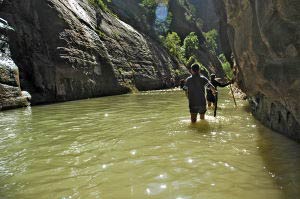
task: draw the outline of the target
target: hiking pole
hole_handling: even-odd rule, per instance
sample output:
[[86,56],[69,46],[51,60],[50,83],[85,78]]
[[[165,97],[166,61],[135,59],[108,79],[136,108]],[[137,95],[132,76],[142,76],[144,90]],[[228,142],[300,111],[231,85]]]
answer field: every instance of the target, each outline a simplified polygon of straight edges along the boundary
[[214,106],[214,117],[216,117],[217,112],[217,108],[218,96],[218,92],[216,91],[215,99]]
[[237,105],[234,94],[231,84],[228,86],[230,86],[231,94],[232,94],[235,105],[236,108],[237,106]]

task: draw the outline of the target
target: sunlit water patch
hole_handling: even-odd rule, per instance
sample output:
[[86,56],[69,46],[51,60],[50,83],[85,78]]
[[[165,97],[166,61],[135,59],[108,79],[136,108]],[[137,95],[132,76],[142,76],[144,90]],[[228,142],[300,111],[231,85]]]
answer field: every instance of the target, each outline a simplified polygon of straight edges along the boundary
[[238,101],[239,108],[235,108],[225,89],[220,96],[220,108],[215,119],[212,115],[214,110],[209,109],[205,121],[200,121],[195,124],[190,124],[190,117],[188,112],[187,99],[182,91],[174,90],[145,92],[137,94],[107,97],[6,111],[0,113],[0,198],[40,198],[161,198],[256,198],[295,198],[299,196],[300,185],[299,178],[300,148],[298,144],[265,128],[256,121],[247,110],[246,102]]

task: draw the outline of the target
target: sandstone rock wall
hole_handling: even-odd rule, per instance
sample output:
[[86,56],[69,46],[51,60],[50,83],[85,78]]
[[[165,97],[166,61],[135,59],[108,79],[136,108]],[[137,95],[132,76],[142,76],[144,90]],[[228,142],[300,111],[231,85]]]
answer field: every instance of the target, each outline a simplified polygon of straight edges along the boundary
[[[196,18],[201,16],[206,18],[205,24],[210,24],[214,23],[216,25],[216,20],[218,20],[215,13],[209,14],[209,11],[213,9],[213,4],[210,3],[206,4],[206,0],[193,0],[185,0],[181,1],[177,0],[171,0],[169,1],[164,1],[168,7],[168,12],[172,13],[172,21],[169,28],[169,31],[176,32],[178,33],[182,40],[191,32],[195,32],[197,35],[201,43],[200,48],[196,55],[197,59],[212,73],[216,73],[221,78],[225,77],[225,75],[220,62],[216,56],[210,52],[206,47],[204,43],[205,39],[202,33],[202,29],[197,22]],[[148,35],[157,40],[159,40],[157,34],[155,34],[155,16],[148,16],[154,13],[149,14],[143,7],[138,5],[142,2],[139,0],[112,0],[110,4],[110,8],[123,20],[132,25],[141,32]],[[195,12],[191,12],[189,5],[193,5],[191,3],[195,6]],[[205,14],[203,10],[208,10]],[[205,26],[209,29],[208,25]]]
[[93,5],[87,0],[4,0],[0,10],[0,16],[9,21],[17,32],[11,39],[12,56],[19,67],[21,85],[32,94],[32,104],[54,102],[125,93],[135,89],[144,90],[165,88],[170,86],[176,70],[186,73],[185,67],[183,67],[153,40],[112,15],[103,11],[98,7]]
[[266,125],[296,140],[300,141],[300,107],[299,103],[300,81],[300,55],[300,2],[296,0],[289,1],[285,0],[256,0],[252,1],[248,0],[225,0],[221,1],[215,0],[215,3],[218,8],[218,14],[222,17],[223,37],[223,43],[227,38],[232,48],[225,51],[228,55],[232,49],[234,55],[238,72],[238,81],[241,88],[246,92],[249,97],[254,115]]
[[14,62],[11,58],[11,55],[8,42],[8,34],[12,34],[13,30],[7,23],[6,21],[0,18],[0,110],[3,110],[7,109],[20,107],[29,105],[30,95],[24,91],[22,92],[20,88],[19,77],[19,73],[18,68]]

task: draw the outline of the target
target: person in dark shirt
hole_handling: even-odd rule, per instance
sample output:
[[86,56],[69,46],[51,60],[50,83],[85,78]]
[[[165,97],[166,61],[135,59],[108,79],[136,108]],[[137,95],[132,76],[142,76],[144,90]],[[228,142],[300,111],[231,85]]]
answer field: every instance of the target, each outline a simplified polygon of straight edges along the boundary
[[181,79],[180,82],[180,88],[183,89],[184,89],[186,79],[185,81],[185,79]]
[[[214,86],[217,91],[217,87],[225,87],[231,84],[233,82],[229,81],[228,83],[223,84],[219,82],[216,80],[216,76],[215,74],[211,74],[210,77],[212,85]],[[207,89],[206,92],[207,92],[207,96],[206,96],[208,104],[208,107],[210,107],[212,106],[210,105],[215,103],[215,97],[213,93],[214,92],[209,89]]]
[[189,102],[189,106],[191,117],[191,122],[194,123],[197,121],[197,117],[198,113],[200,114],[200,118],[201,120],[205,119],[206,107],[205,91],[205,87],[211,89],[213,93],[215,92],[215,88],[214,87],[207,78],[199,74],[199,68],[200,68],[198,64],[194,64],[193,66],[192,64],[191,70],[192,76],[188,77],[185,84],[184,89],[188,98]]

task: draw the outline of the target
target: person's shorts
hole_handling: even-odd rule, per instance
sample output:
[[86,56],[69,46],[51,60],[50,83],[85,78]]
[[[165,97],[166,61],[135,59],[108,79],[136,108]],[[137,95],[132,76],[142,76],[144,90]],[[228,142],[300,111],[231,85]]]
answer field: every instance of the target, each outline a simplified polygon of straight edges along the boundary
[[206,107],[207,106],[195,106],[193,107],[189,107],[190,109],[190,113],[199,114],[197,113],[204,114],[205,114],[207,110]]
[[207,97],[207,101],[214,103],[215,103],[215,97],[212,95],[208,94]]

